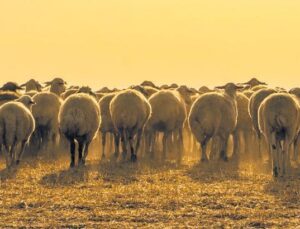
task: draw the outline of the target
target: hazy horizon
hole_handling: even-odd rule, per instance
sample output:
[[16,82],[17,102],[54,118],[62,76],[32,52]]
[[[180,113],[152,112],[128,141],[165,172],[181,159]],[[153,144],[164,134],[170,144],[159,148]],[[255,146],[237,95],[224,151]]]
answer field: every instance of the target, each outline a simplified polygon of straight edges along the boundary
[[96,89],[104,86],[121,88],[140,83],[144,80],[151,80],[158,84],[173,83],[184,84],[198,88],[203,85],[214,86],[230,81],[243,82],[254,76],[275,86],[291,87],[299,85],[300,67],[300,33],[298,27],[300,20],[300,2],[289,0],[283,1],[275,0],[271,1],[247,0],[243,1],[233,0],[198,1],[194,0],[181,1],[177,0],[160,0],[144,1],[135,0],[89,1],[53,0],[37,1],[10,0],[0,2],[0,76],[0,84],[9,81],[24,82],[31,77],[43,82],[57,76],[63,77],[69,84],[88,85]]

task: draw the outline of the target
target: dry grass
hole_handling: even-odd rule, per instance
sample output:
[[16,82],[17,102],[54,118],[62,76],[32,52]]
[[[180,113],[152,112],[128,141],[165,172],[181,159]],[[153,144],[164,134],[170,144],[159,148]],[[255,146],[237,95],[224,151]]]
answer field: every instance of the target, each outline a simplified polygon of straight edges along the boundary
[[[300,224],[300,180],[295,176],[288,181],[274,181],[268,173],[262,171],[262,166],[254,166],[250,164],[239,166],[233,162],[223,163],[212,162],[206,165],[189,162],[179,167],[173,164],[161,164],[140,162],[136,164],[126,163],[104,163],[100,165],[98,157],[90,155],[86,168],[68,169],[69,162],[68,158],[63,157],[58,160],[40,160],[24,159],[20,169],[16,174],[7,174],[3,169],[1,173],[0,198],[0,227],[110,227],[114,228],[135,227],[205,227],[209,228],[238,227],[253,227],[257,228],[272,227],[294,227]],[[0,168],[4,168],[3,160]]]

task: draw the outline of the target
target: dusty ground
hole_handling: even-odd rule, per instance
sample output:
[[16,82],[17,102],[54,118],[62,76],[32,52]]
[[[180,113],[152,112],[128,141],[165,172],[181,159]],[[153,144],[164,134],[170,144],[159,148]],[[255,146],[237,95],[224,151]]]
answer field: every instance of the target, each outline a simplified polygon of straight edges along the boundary
[[[25,158],[17,173],[8,175],[5,171],[1,171],[0,196],[0,227],[106,227],[118,228],[131,227],[205,227],[209,228],[236,227],[252,227],[256,228],[281,227],[285,228],[300,225],[300,176],[295,175],[288,181],[274,181],[267,170],[256,163],[256,167],[250,164],[237,165],[233,162],[223,163],[212,162],[206,165],[188,161],[183,165],[179,167],[171,163],[160,164],[140,162],[136,164],[126,163],[99,163],[98,156],[90,156],[86,168],[68,169],[69,157],[64,157],[47,161]],[[1,170],[5,163],[1,160]]]

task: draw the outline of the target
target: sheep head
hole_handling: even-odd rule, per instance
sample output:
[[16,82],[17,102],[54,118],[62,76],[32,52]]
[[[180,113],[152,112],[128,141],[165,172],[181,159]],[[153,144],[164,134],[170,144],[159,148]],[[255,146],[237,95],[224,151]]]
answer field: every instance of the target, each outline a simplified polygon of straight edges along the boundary
[[47,86],[50,86],[50,92],[52,92],[60,96],[64,91],[65,93],[66,87],[66,83],[63,79],[59,78],[55,78],[51,81],[45,82],[46,87]]
[[291,89],[290,88],[289,93],[294,95],[298,98],[300,98],[300,88],[298,87],[296,87]]
[[235,97],[236,93],[237,90],[241,90],[244,89],[244,86],[240,85],[237,85],[233,83],[227,83],[227,84],[223,86],[218,86],[214,88],[219,89],[224,89],[225,93],[233,97]]
[[25,91],[27,92],[30,91],[38,91],[38,92],[42,91],[42,85],[37,81],[33,79],[31,79],[25,83],[19,86],[21,87],[25,87]]
[[158,88],[152,81],[148,81],[147,80],[143,81],[140,85],[141,86],[147,86],[152,87],[158,89]]
[[21,103],[25,105],[27,108],[31,110],[32,105],[36,104],[35,103],[31,97],[27,95],[24,95],[22,96],[16,100],[16,101]]
[[149,97],[149,95],[147,91],[145,90],[143,86],[137,85],[135,86],[131,86],[130,89],[133,89],[140,92],[147,98]]
[[82,88],[81,86],[77,92],[78,93],[83,93],[88,94],[96,98],[97,96],[92,90],[91,88],[87,86],[83,86]]
[[23,87],[18,85],[17,83],[13,82],[8,82],[4,84],[0,89],[0,90],[5,91],[17,92],[17,90],[22,90],[23,88]]
[[242,84],[246,84],[251,86],[251,88],[258,85],[268,85],[266,83],[258,80],[258,79],[254,77],[252,78],[247,82]]

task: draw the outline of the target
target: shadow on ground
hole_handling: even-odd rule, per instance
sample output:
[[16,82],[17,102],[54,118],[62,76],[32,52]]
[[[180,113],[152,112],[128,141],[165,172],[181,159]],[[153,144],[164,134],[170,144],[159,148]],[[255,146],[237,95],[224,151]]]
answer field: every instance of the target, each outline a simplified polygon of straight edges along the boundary
[[293,209],[299,209],[300,203],[300,172],[299,168],[292,168],[290,172],[291,175],[284,178],[272,178],[264,187],[264,191],[268,194],[273,196],[277,199],[276,200],[280,201],[282,205],[288,208]]
[[237,180],[240,179],[239,173],[238,168],[239,170],[239,164],[237,160],[230,160],[227,162],[216,160],[218,161],[214,161],[202,162],[197,163],[189,169],[187,171],[187,175],[191,178],[196,181],[208,183],[212,183],[233,179]]
[[88,181],[89,167],[74,167],[76,168],[72,168],[49,174],[43,176],[41,180],[40,179],[40,184],[46,186],[68,186],[81,183],[86,182]]

